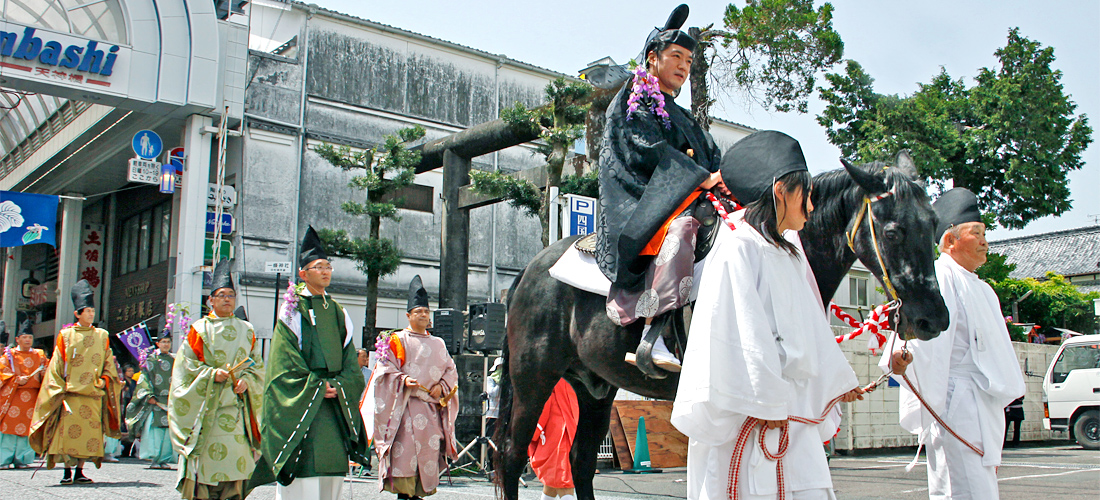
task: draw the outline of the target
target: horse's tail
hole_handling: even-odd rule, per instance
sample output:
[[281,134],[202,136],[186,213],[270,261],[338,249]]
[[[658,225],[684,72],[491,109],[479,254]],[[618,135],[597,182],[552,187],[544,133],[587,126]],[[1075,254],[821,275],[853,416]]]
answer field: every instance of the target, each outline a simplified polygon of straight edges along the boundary
[[498,415],[492,440],[497,444],[492,456],[494,473],[493,478],[498,494],[496,498],[503,498],[503,471],[505,471],[505,456],[506,448],[516,444],[509,442],[513,402],[513,389],[509,372],[508,345],[505,341],[502,353],[503,358],[499,397]]
[[[498,415],[492,439],[497,445],[492,455],[493,467],[494,472],[493,477],[497,492],[497,498],[504,498],[503,493],[504,450],[505,446],[513,446],[508,441],[511,424],[513,401],[513,390],[509,370],[509,352],[507,336],[502,347],[501,379],[499,385],[499,394]],[[525,267],[515,278],[508,291],[506,301],[509,308],[517,288],[524,275]]]

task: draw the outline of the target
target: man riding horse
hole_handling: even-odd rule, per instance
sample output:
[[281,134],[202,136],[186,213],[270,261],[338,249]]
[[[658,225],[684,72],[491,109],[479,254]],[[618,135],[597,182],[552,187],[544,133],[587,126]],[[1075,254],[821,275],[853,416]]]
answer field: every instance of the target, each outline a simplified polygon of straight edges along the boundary
[[[684,109],[673,102],[690,73],[695,40],[680,29],[688,13],[686,4],[675,9],[665,26],[649,36],[642,52],[644,60],[634,72],[633,82],[622,87],[608,107],[599,164],[600,212],[595,252],[600,269],[612,284],[607,300],[607,315],[617,325],[626,326],[642,318],[645,322],[635,364],[653,378],[664,378],[657,368],[679,373],[681,363],[662,341],[662,333],[669,328],[673,313],[690,301],[696,234],[701,223],[693,215],[696,203],[708,204],[699,194],[716,187],[727,194],[719,169],[721,153],[710,134]],[[635,363],[633,354],[627,354],[627,362]]]

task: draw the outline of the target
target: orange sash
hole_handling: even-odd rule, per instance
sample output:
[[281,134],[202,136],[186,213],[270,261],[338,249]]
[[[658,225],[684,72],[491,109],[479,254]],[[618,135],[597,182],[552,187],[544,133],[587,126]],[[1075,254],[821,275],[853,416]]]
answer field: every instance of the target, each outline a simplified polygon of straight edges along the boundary
[[665,221],[652,238],[639,254],[643,256],[653,256],[658,254],[671,224],[674,219],[696,201],[702,192],[702,189],[697,187],[676,209],[669,218]]

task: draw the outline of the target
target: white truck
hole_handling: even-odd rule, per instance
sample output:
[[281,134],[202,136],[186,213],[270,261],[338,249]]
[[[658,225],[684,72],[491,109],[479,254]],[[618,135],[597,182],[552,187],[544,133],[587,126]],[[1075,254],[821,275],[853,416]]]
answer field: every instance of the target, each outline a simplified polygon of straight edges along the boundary
[[1084,335],[1065,340],[1046,373],[1043,384],[1044,394],[1044,427],[1049,430],[1069,431],[1070,437],[1086,449],[1100,449],[1100,335]]

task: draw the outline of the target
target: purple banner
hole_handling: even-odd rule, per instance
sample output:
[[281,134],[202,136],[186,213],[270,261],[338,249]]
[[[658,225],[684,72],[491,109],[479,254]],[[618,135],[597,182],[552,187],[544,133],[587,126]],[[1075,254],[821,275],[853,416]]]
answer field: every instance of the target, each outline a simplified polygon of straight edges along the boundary
[[143,322],[142,324],[132,327],[118,334],[119,339],[121,340],[129,351],[140,363],[144,358],[144,354],[153,348],[146,330],[146,326]]

